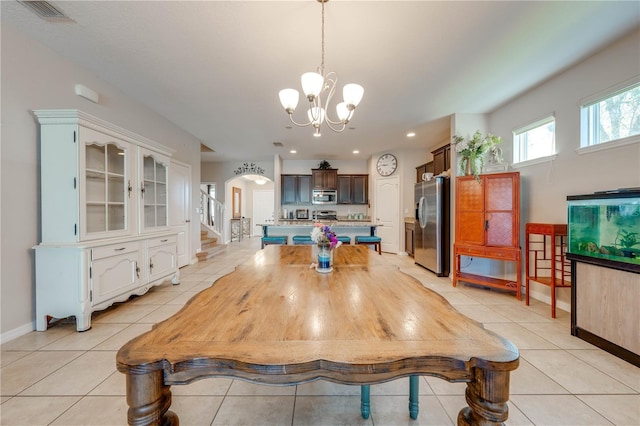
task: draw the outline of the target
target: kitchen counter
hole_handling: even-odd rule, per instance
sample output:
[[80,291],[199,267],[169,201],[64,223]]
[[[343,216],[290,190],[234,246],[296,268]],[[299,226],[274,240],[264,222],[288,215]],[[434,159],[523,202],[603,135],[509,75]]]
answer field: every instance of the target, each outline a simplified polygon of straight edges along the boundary
[[[309,220],[279,220],[277,224],[270,223],[256,224],[257,226],[261,226],[263,230],[263,236],[287,236],[290,244],[292,242],[291,237],[298,235],[310,235],[312,228],[316,222]],[[377,227],[382,225],[363,220],[361,221],[347,220],[345,221],[336,220],[332,221],[323,221],[319,222],[329,226],[337,235],[350,237],[353,245],[355,242],[355,236],[374,236]]]
[[321,220],[317,221],[309,220],[294,220],[288,219],[286,220],[280,219],[277,224],[273,223],[263,224],[255,224],[258,226],[284,226],[288,227],[293,226],[305,226],[310,227],[317,223],[321,223],[332,227],[375,226],[382,226],[382,225],[373,223],[369,220]]

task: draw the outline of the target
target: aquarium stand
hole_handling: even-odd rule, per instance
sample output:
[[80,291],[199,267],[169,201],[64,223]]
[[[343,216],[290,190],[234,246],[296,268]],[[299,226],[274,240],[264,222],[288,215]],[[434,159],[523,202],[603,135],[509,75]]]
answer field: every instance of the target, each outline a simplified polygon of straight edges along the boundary
[[529,306],[530,292],[530,280],[550,287],[551,309],[551,317],[556,319],[556,288],[571,288],[571,267],[565,256],[567,244],[567,225],[561,224],[527,223],[525,244],[526,250],[526,256],[525,263],[526,267],[525,294],[526,305]]
[[571,262],[573,288],[571,299],[571,334],[604,350],[640,368],[640,324],[637,320],[637,310],[640,305],[640,279],[638,273],[618,268],[607,267],[592,259],[569,254],[568,258]]

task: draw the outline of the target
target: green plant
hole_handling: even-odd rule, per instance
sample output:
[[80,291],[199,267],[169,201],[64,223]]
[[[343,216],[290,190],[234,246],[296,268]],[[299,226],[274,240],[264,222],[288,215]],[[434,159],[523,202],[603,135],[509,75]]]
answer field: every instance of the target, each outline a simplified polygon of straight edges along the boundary
[[478,180],[478,175],[484,164],[483,154],[493,149],[498,145],[502,143],[501,137],[490,134],[484,135],[478,130],[467,140],[461,136],[454,136],[453,141],[456,151],[461,158],[460,166],[463,170],[467,169],[467,165],[470,165],[470,171]]
[[323,160],[319,163],[318,168],[318,169],[325,170],[331,169],[331,166],[329,162],[325,160]]
[[622,247],[628,249],[640,243],[637,238],[638,234],[637,232],[633,232],[627,231],[620,229],[616,237],[617,245]]

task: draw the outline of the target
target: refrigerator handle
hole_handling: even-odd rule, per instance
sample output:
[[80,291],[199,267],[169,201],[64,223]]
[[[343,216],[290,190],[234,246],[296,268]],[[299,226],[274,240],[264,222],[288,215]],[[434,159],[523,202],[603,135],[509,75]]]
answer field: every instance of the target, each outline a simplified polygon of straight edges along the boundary
[[424,229],[426,225],[425,205],[425,201],[426,201],[425,197],[421,197],[419,202],[418,211],[418,215],[420,227]]

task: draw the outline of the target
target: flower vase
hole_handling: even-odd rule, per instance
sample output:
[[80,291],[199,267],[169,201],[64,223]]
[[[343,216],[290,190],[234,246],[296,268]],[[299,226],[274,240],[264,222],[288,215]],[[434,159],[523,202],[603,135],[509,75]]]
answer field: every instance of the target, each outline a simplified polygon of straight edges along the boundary
[[481,158],[477,156],[470,156],[468,157],[463,157],[462,161],[464,164],[464,176],[476,176],[482,173],[482,165]]
[[317,243],[317,266],[316,270],[322,273],[331,272],[333,264],[333,252],[331,249],[330,243]]
[[466,158],[465,161],[465,176],[469,176],[472,175],[471,166],[471,160],[470,158]]

